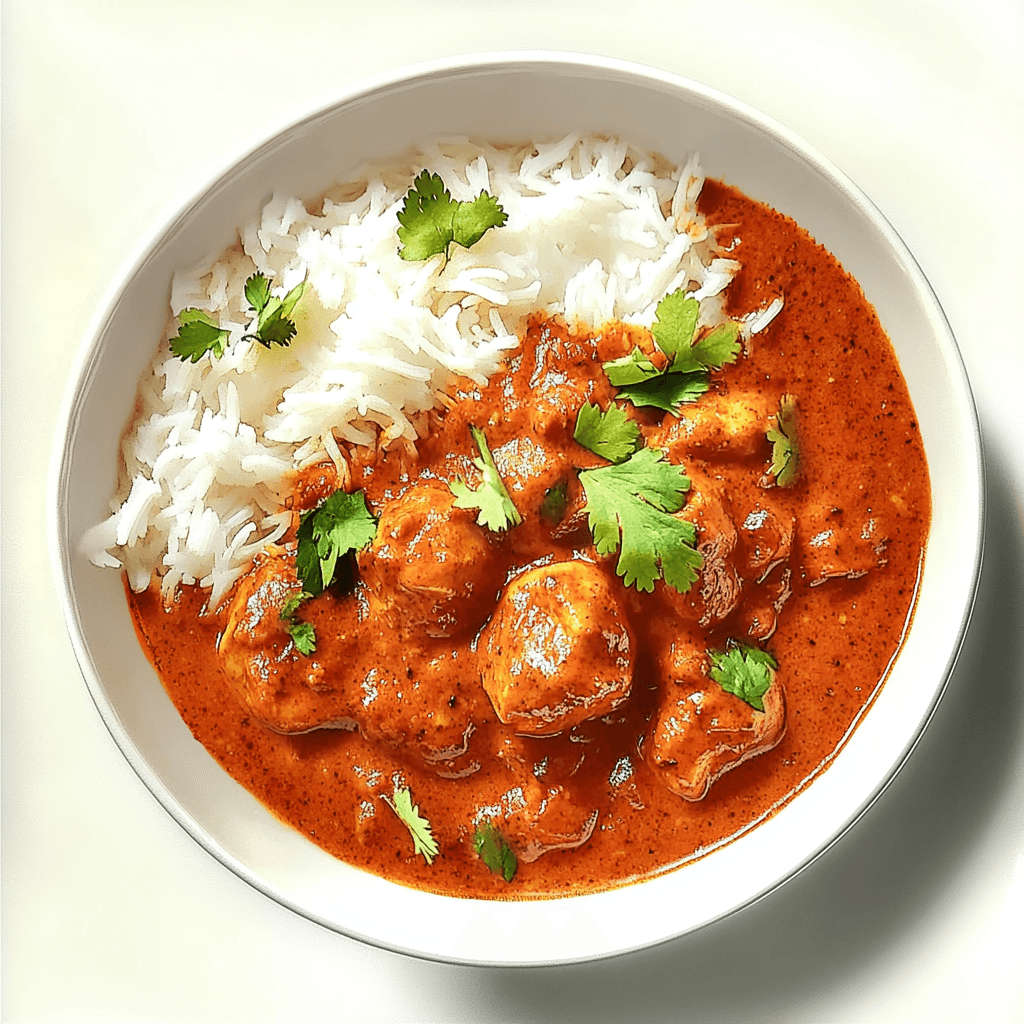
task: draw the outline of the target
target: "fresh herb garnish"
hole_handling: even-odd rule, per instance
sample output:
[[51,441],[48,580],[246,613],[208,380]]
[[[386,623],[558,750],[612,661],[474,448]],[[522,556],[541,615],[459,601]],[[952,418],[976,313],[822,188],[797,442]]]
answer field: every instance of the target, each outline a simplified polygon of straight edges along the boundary
[[[691,404],[697,401],[709,388],[709,377],[703,370],[684,373],[660,372],[656,375],[634,384],[619,387],[618,397],[628,400],[638,407],[645,406],[658,408],[671,413],[676,413],[681,405]],[[616,383],[615,377],[609,372],[608,376],[612,383]]]
[[664,368],[659,368],[639,347],[635,347],[629,354],[620,358],[603,364],[603,368],[611,383],[617,387],[638,384],[657,377],[665,372]]
[[491,228],[505,225],[508,216],[495,198],[483,191],[474,200],[463,202],[453,200],[439,175],[423,170],[416,178],[405,199],[398,217],[399,224],[398,235],[402,245],[398,254],[406,261],[420,261],[442,253],[448,261],[452,242],[469,249]]
[[269,280],[260,272],[247,279],[244,290],[246,298],[256,316],[256,328],[252,333],[246,334],[244,338],[256,341],[268,349],[274,344],[287,346],[296,333],[296,325],[290,317],[305,288],[305,281],[299,283],[282,298],[271,295]]
[[413,805],[410,789],[396,787],[392,797],[383,794],[384,800],[408,829],[413,840],[414,854],[422,855],[428,865],[432,864],[433,858],[439,854],[439,847],[432,834],[430,822],[419,814],[419,807]]
[[485,823],[478,826],[473,837],[473,844],[475,851],[492,873],[503,875],[505,882],[510,882],[516,874],[518,864],[516,856],[507,842],[492,824]]
[[698,341],[694,342],[700,303],[694,298],[686,295],[680,290],[665,297],[658,305],[652,334],[660,350],[670,357],[669,372],[692,372],[719,369],[727,363],[735,360],[740,351],[739,328],[735,323],[729,322],[719,325]]
[[466,509],[479,509],[477,523],[495,532],[503,531],[522,522],[522,517],[516,508],[501,478],[483,431],[471,424],[469,429],[480,455],[472,461],[484,477],[479,487],[474,490],[461,478],[457,477],[447,485],[455,497],[454,507]]
[[738,326],[731,322],[717,326],[695,343],[699,310],[699,301],[679,290],[662,299],[658,305],[652,335],[658,348],[668,359],[661,368],[638,348],[623,358],[605,363],[603,367],[610,382],[619,389],[618,398],[629,400],[636,406],[651,406],[676,413],[680,405],[694,403],[709,389],[709,372],[735,360],[741,349]]
[[567,483],[563,480],[546,490],[544,498],[541,503],[539,511],[542,518],[552,525],[559,523],[564,517],[568,504],[568,490]]
[[574,431],[574,439],[584,447],[614,463],[620,463],[634,453],[641,444],[640,426],[626,416],[622,409],[613,405],[603,412],[598,406],[586,402],[580,409]]
[[764,712],[763,696],[771,684],[773,672],[778,666],[772,655],[757,648],[744,645],[736,645],[726,652],[708,651],[712,664],[710,675],[724,690],[740,698],[756,710]]
[[[243,340],[254,340],[268,349],[274,344],[286,347],[298,331],[291,315],[305,288],[304,280],[281,299],[272,295],[269,280],[261,272],[248,277],[244,287],[245,296],[255,317],[255,329],[243,336]],[[207,312],[194,308],[188,308],[179,313],[179,334],[170,340],[171,351],[180,358],[194,363],[207,353],[218,359],[224,355],[229,331],[220,327]]]
[[183,361],[188,360],[194,363],[209,351],[216,358],[222,358],[230,331],[221,328],[206,312],[195,308],[188,308],[181,311],[178,317],[179,325],[178,335],[170,340],[171,351]]
[[660,578],[680,592],[686,592],[695,581],[704,560],[694,546],[696,533],[693,524],[671,515],[682,507],[690,482],[681,467],[665,461],[661,450],[643,448],[623,463],[580,472],[579,478],[586,495],[585,509],[598,553],[606,556],[621,548],[616,570],[627,587],[635,584],[638,590],[653,591],[655,579]]
[[780,401],[779,411],[770,418],[770,425],[767,431],[767,438],[773,447],[771,464],[768,471],[775,479],[777,486],[788,487],[795,483],[799,474],[800,465],[797,426],[797,405],[795,397],[790,394],[784,394]]
[[[699,301],[680,289],[667,295],[659,302],[651,332],[660,350],[670,357],[673,361],[691,347],[696,330],[699,316]],[[681,367],[681,369],[701,369],[699,365]]]
[[302,514],[297,534],[296,573],[306,593],[314,597],[332,584],[339,558],[351,552],[359,550],[371,542],[376,534],[377,521],[367,508],[364,492],[360,491],[349,493],[339,489],[328,497],[321,505]]
[[304,591],[290,595],[283,603],[280,612],[280,621],[293,640],[294,645],[301,654],[308,656],[316,651],[316,636],[313,624],[297,618],[297,610],[302,603],[314,595]]

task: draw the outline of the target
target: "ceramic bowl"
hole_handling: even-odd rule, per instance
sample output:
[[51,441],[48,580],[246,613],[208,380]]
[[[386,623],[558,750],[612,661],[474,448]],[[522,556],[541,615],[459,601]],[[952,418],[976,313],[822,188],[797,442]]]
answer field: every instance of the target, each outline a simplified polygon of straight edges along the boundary
[[[181,826],[228,868],[279,903],[332,929],[383,947],[445,961],[480,964],[546,964],[603,957],[664,941],[738,910],[783,883],[844,834],[891,780],[923,732],[950,675],[968,620],[980,566],[983,525],[979,430],[964,368],[941,308],[913,257],[880,212],[842,173],[793,134],[738,101],[670,74],[606,59],[542,53],[487,55],[424,65],[373,80],[313,107],[232,162],[140,245],[94,321],[69,386],[51,472],[50,528],[56,580],[76,655],[99,712],[133,769]],[[362,161],[398,155],[415,141],[440,133],[470,134],[496,141],[519,141],[575,131],[617,134],[679,162],[696,150],[706,172],[789,215],[832,251],[859,282],[893,341],[917,411],[929,463],[934,504],[930,537],[912,625],[877,701],[826,772],[771,819],[735,841],[668,875],[606,892],[554,900],[501,902],[448,898],[405,888],[340,863],[280,822],[221,770],[179,719],[135,637],[118,572],[94,568],[75,548],[83,530],[105,517],[115,481],[117,444],[131,413],[136,385],[164,328],[172,272],[228,245],[274,190],[312,199]]]

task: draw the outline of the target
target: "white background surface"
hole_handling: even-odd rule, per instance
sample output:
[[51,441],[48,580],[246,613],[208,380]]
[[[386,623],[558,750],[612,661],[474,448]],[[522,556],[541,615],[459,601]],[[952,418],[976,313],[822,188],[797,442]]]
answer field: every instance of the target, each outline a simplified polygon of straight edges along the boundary
[[[392,1021],[1021,1021],[1024,1011],[1024,339],[1019,312],[1024,286],[1024,8],[1011,0],[637,2],[339,0],[158,2],[7,0],[3,5],[3,708],[3,1020],[13,1022]],[[435,965],[368,948],[297,918],[237,880],[179,829],[133,775],[94,711],[59,618],[45,538],[45,476],[61,394],[88,321],[130,250],[162,214],[267,125],[365,75],[444,55],[498,48],[576,50],[640,61],[694,78],[754,105],[800,134],[848,173],[886,214],[914,252],[945,307],[975,389],[986,446],[989,511],[987,553],[975,618],[947,695],[917,751],[889,790],[839,846],[773,896],[725,922],[644,953],[581,967],[510,971]]]

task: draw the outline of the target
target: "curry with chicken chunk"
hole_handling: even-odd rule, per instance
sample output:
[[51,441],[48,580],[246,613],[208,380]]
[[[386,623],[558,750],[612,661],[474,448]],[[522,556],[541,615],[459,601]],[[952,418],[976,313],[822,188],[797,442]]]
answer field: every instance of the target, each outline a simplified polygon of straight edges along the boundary
[[[708,393],[672,412],[622,402],[603,367],[636,351],[658,358],[649,330],[616,322],[594,330],[538,314],[522,333],[521,345],[486,386],[452,391],[413,459],[400,451],[352,448],[346,480],[332,462],[306,469],[294,480],[295,527],[335,492],[362,493],[375,524],[372,539],[340,564],[340,581],[309,597],[297,570],[295,533],[260,555],[221,609],[206,609],[199,588],[185,587],[166,609],[157,586],[129,597],[137,628],[171,698],[197,738],[232,776],[284,820],[340,859],[405,884],[450,895],[508,899],[569,895],[616,886],[674,869],[753,828],[825,770],[876,695],[912,613],[930,514],[928,473],[914,412],[891,345],[855,281],[794,222],[722,184],[707,180],[699,204],[711,222],[733,225],[741,271],[728,289],[728,315],[739,317],[783,295],[784,309],[741,357],[712,375]],[[588,474],[611,463],[577,438],[583,407],[623,409],[650,464],[674,466],[682,480],[679,508],[660,511],[692,541],[692,584],[627,579],[619,556],[602,553],[591,522]],[[481,523],[485,513],[461,498],[492,466],[520,520],[497,530]],[[773,454],[787,406],[799,445],[799,469],[784,481]],[[504,873],[483,861],[481,835],[497,837],[515,866]],[[425,850],[394,803],[406,791],[432,841]],[[317,639],[311,653],[301,653],[292,626],[300,620]]]

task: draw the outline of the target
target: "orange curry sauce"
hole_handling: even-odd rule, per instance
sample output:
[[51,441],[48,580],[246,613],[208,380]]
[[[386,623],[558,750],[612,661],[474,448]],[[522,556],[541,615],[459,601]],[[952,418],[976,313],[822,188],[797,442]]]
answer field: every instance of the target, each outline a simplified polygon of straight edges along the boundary
[[[748,571],[740,604],[700,628],[707,647],[722,650],[730,638],[757,644],[775,657],[785,698],[786,730],[779,743],[720,776],[703,799],[689,801],[667,787],[642,753],[659,708],[659,667],[675,636],[693,636],[693,621],[661,581],[651,595],[625,589],[611,558],[596,557],[587,525],[559,530],[537,513],[546,491],[576,470],[606,464],[571,439],[577,411],[585,399],[607,408],[614,394],[600,365],[640,344],[651,350],[647,332],[611,324],[595,335],[540,318],[531,323],[507,370],[434,415],[434,430],[419,445],[420,465],[399,451],[352,458],[350,489],[362,488],[375,515],[416,483],[425,465],[438,488],[458,474],[477,485],[469,423],[481,426],[525,522],[504,534],[483,537],[501,552],[502,575],[485,600],[486,582],[468,635],[427,638],[399,614],[364,620],[353,593],[328,593],[303,605],[298,615],[316,626],[319,650],[309,659],[291,658],[305,672],[313,662],[336,666],[305,688],[291,679],[256,705],[242,703],[217,654],[228,612],[200,615],[206,593],[186,586],[170,609],[163,608],[158,587],[128,597],[138,631],[173,702],[197,739],[236,780],[285,821],[343,861],[412,886],[452,895],[512,899],[590,892],[663,872],[705,853],[763,820],[827,766],[880,687],[910,617],[931,512],[927,469],[915,416],[891,346],[857,283],[794,222],[722,184],[707,180],[699,205],[711,224],[733,224],[742,269],[728,290],[728,313],[739,318],[782,294],[786,307],[735,363],[712,375],[711,391],[681,419],[624,406],[642,427],[648,446],[662,448],[694,478],[694,489],[723,487],[739,534],[766,508],[792,533],[763,579]],[[614,711],[551,736],[522,736],[499,721],[481,686],[477,637],[500,588],[521,567],[553,555],[555,561],[592,561],[615,589],[635,634],[632,689]],[[319,728],[290,736],[266,727],[278,699],[285,715],[308,712],[337,724],[381,689],[399,712],[418,681],[443,713],[473,718],[469,743],[446,763],[427,763],[400,729]],[[551,831],[579,836],[585,818],[589,837],[580,845],[523,857],[512,883],[488,871],[473,849],[474,823],[484,819],[515,836],[530,773],[535,790],[568,794]],[[802,473],[793,488],[770,487],[765,421],[746,440],[708,422],[687,434],[694,409],[743,397],[746,409],[776,411],[782,394],[797,396]],[[409,832],[384,801],[398,782],[409,787],[441,850],[431,865],[414,852]],[[295,505],[305,508],[339,485],[330,464],[297,480]],[[507,455],[526,438],[548,457],[511,466]],[[277,652],[289,638],[279,629]]]

